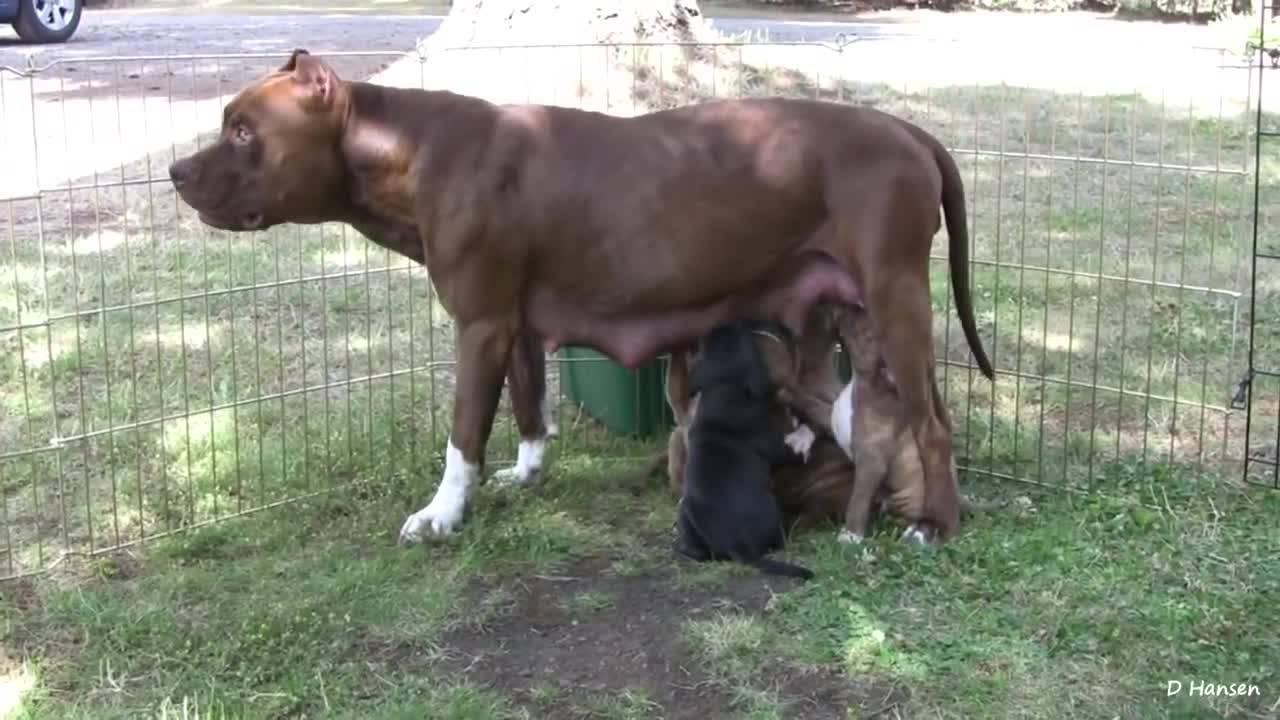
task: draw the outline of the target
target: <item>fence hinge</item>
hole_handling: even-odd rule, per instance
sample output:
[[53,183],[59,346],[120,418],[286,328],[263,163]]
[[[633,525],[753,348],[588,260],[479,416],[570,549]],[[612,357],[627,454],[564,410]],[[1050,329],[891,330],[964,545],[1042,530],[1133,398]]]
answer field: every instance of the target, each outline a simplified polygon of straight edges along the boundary
[[1246,402],[1254,375],[1254,370],[1251,368],[1237,384],[1230,404],[1232,409],[1242,410],[1246,408]]

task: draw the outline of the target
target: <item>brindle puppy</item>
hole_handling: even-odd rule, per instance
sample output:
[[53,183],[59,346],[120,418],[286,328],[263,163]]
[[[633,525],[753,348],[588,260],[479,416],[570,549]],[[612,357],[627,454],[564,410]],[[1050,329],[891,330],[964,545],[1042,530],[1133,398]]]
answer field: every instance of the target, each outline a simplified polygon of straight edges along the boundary
[[[834,309],[839,342],[850,361],[852,377],[830,407],[829,420],[824,423],[821,411],[802,406],[797,409],[805,419],[834,437],[854,466],[853,487],[845,510],[844,525],[839,537],[842,542],[860,542],[865,536],[872,503],[879,494],[881,509],[911,523],[903,535],[924,544],[932,539],[917,521],[923,517],[925,488],[923,469],[916,441],[905,422],[900,395],[882,360],[880,346],[866,312],[860,308],[842,307]],[[791,399],[783,391],[784,401]]]

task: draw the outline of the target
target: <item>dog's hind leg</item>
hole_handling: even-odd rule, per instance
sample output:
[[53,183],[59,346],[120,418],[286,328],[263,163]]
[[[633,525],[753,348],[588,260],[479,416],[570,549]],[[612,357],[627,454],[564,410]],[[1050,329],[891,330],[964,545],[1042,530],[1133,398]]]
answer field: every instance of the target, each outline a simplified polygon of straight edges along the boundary
[[506,484],[525,484],[540,478],[543,472],[546,440],[550,434],[551,424],[545,377],[545,353],[536,336],[523,332],[512,345],[507,372],[508,389],[520,438],[515,466],[497,471],[494,476],[495,481]]
[[920,453],[925,479],[925,499],[921,522],[934,525],[943,537],[950,535],[959,524],[959,498],[948,422],[937,414],[946,410],[936,406],[937,393],[932,372],[932,332],[928,288],[921,273],[910,272],[891,281],[888,275],[870,274],[867,307],[881,341],[883,357],[887,368],[896,382],[902,401],[903,420],[908,424]]
[[928,275],[933,238],[941,225],[937,204],[937,178],[899,157],[885,163],[878,183],[838,188],[839,198],[858,197],[856,206],[841,206],[840,232],[858,240],[848,243],[864,287],[865,307],[880,345],[882,361],[897,386],[902,403],[902,419],[910,429],[919,450],[925,477],[925,498],[922,522],[935,525],[943,539],[953,533],[959,524],[959,493],[953,466],[950,428],[933,379],[933,332]]
[[462,519],[469,493],[483,472],[484,453],[492,428],[513,343],[516,335],[514,323],[499,319],[458,323],[456,334],[456,390],[453,408],[453,419],[441,481],[430,503],[408,517],[402,526],[399,537],[402,544],[450,534]]

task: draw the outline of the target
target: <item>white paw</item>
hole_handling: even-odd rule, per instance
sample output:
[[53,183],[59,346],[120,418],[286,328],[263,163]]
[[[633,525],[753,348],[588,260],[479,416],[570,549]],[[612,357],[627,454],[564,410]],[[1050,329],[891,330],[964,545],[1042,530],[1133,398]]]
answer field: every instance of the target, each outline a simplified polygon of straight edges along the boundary
[[811,428],[805,424],[801,424],[794,430],[789,433],[784,437],[784,441],[793,451],[802,456],[805,461],[808,461],[812,445],[816,438],[815,434]]
[[498,470],[495,472],[493,478],[496,483],[503,486],[514,486],[528,484],[540,478],[541,474],[541,470],[528,468],[517,463],[511,467]]
[[462,503],[433,500],[431,504],[409,516],[401,527],[399,541],[404,544],[418,543],[429,538],[437,538],[449,535],[462,519],[464,507]]
[[445,469],[439,486],[431,502],[425,507],[409,516],[401,527],[399,539],[402,544],[412,544],[434,537],[443,537],[452,533],[462,519],[470,489],[476,483],[479,473],[478,464],[465,462],[460,451],[450,441],[446,453]]
[[494,477],[495,482],[505,485],[520,485],[527,484],[540,478],[543,470],[543,458],[545,450],[545,439],[537,439],[532,441],[521,440],[518,447],[517,461],[514,466],[495,472]]
[[905,529],[901,537],[905,540],[913,541],[920,545],[930,545],[929,534],[917,524],[913,523]]
[[838,535],[838,542],[845,544],[858,544],[862,542],[864,538],[861,534],[852,531],[847,528],[843,528]]

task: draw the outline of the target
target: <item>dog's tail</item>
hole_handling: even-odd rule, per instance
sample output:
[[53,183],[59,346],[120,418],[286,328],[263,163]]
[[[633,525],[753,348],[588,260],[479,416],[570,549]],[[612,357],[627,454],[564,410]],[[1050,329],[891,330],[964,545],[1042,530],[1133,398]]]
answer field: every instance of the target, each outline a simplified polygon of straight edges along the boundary
[[981,343],[976,324],[968,272],[969,238],[967,228],[967,213],[963,180],[955,160],[938,139],[921,128],[913,127],[916,135],[930,147],[942,176],[943,183],[941,200],[949,242],[948,254],[956,309],[964,334],[981,372],[990,380],[994,380],[993,367]]
[[814,573],[805,567],[764,557],[745,561],[745,563],[767,574],[797,578],[808,580],[814,578]]

